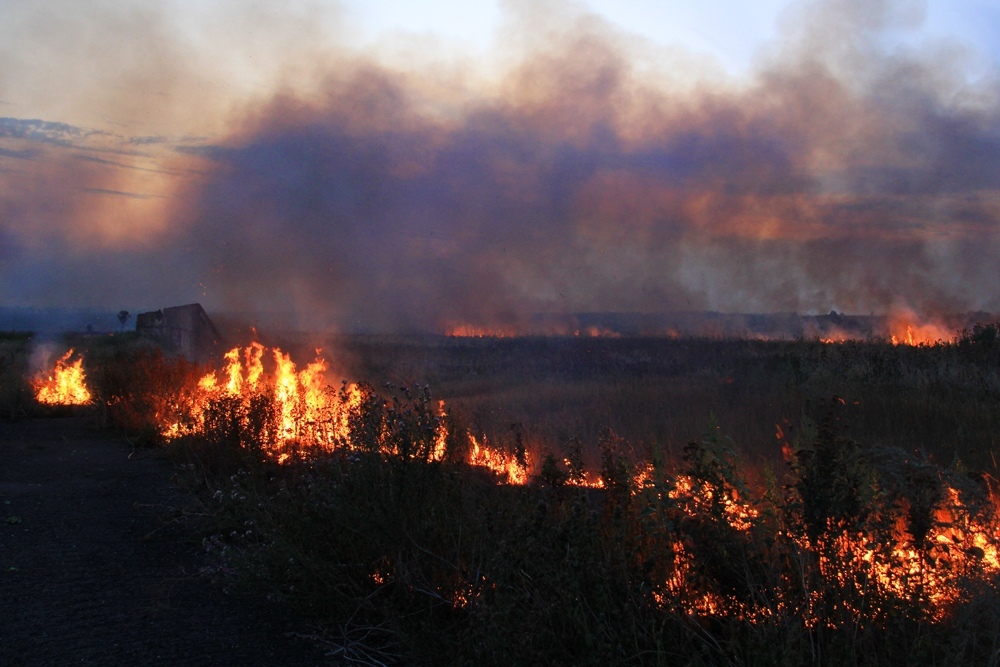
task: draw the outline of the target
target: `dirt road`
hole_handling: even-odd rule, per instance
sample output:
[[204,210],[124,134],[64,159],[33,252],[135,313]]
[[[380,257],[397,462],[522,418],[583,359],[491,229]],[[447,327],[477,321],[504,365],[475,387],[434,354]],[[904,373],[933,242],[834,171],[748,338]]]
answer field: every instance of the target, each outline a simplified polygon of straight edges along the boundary
[[198,545],[182,539],[187,533],[179,528],[160,528],[169,508],[184,505],[184,494],[170,482],[174,466],[155,452],[145,451],[131,457],[128,444],[91,429],[81,418],[66,418],[0,423],[0,665],[242,665],[323,665],[322,651],[296,635],[309,631],[286,610],[258,599],[230,596],[198,574],[205,559]]

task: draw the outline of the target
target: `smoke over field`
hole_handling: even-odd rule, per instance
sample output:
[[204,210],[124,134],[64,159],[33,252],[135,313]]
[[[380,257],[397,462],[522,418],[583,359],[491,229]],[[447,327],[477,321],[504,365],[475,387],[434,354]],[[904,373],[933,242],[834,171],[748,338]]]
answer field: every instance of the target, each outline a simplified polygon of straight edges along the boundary
[[[529,329],[537,313],[715,311],[885,314],[906,308],[923,317],[1000,307],[996,293],[1000,106],[997,71],[957,44],[898,40],[921,25],[920,3],[831,1],[797,4],[784,14],[777,40],[761,52],[749,76],[736,78],[691,54],[646,43],[569,3],[506,3],[504,24],[487,58],[459,57],[431,43],[403,43],[391,54],[351,47],[346,24],[324,35],[303,9],[277,17],[260,8],[238,10],[221,28],[206,15],[194,34],[140,3],[106,2],[85,13],[68,3],[50,2],[6,10],[10,40],[0,53],[0,114],[27,105],[51,110],[46,119],[0,118],[0,273],[6,305],[143,307],[200,300],[209,310],[288,311],[295,326],[377,330]],[[64,82],[66,95],[50,98],[31,83],[44,71]],[[257,42],[233,39],[252,28]]]

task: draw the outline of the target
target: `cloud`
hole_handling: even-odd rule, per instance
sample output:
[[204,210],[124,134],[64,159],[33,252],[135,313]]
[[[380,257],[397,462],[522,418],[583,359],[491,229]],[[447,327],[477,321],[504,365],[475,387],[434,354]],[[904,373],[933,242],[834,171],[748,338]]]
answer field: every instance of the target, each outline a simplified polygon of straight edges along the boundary
[[49,143],[62,146],[69,146],[95,135],[102,135],[106,133],[94,130],[86,130],[69,124],[35,119],[0,118],[0,138],[21,139]]
[[130,199],[138,199],[142,200],[149,199],[164,198],[163,196],[129,192],[99,188],[83,188],[83,191],[93,194],[104,195],[118,197],[122,197]]
[[27,160],[34,158],[37,154],[37,152],[29,149],[17,150],[0,147],[0,157],[4,157]]

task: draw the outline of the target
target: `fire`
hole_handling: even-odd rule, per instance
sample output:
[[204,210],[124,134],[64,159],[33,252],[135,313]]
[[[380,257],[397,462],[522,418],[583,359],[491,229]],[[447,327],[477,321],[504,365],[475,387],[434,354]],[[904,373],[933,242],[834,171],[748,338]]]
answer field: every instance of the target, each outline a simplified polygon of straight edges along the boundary
[[[828,519],[825,532],[810,540],[802,524],[775,522],[782,510],[764,499],[741,493],[727,483],[710,483],[679,473],[664,487],[652,482],[652,472],[634,476],[636,492],[650,504],[639,512],[646,515],[654,507],[661,508],[657,521],[676,528],[657,556],[665,561],[662,579],[652,585],[652,598],[660,608],[698,618],[730,618],[753,624],[783,622],[795,618],[806,627],[839,627],[865,617],[876,624],[890,618],[899,605],[911,605],[933,623],[947,619],[956,606],[975,594],[976,582],[991,586],[1000,573],[1000,499],[991,487],[985,505],[970,504],[959,489],[944,483],[941,498],[931,509],[932,523],[919,538],[910,533],[907,502],[884,505],[866,523],[849,527]],[[712,551],[712,544],[690,539],[709,526],[707,536],[731,530],[729,538],[753,551],[764,535],[764,553],[791,554],[798,567],[782,571],[766,593],[759,591],[746,598],[716,587],[702,568],[701,549]]]
[[447,445],[448,431],[444,419],[447,414],[445,408],[445,402],[439,399],[438,408],[439,425],[436,434],[434,445],[434,449],[431,458],[435,461],[439,461],[443,460],[447,452]]
[[[629,504],[636,509],[635,521],[649,521],[649,536],[662,535],[650,557],[661,562],[647,590],[660,608],[699,618],[728,618],[750,623],[782,623],[794,619],[808,628],[839,627],[861,617],[881,622],[902,605],[913,605],[932,622],[945,619],[969,594],[971,582],[992,582],[1000,575],[1000,499],[991,495],[984,511],[955,487],[940,481],[938,498],[932,508],[933,523],[917,537],[909,533],[912,520],[905,499],[887,501],[868,519],[849,525],[828,519],[824,530],[814,531],[795,519],[793,491],[774,490],[761,494],[739,482],[688,472],[669,476],[645,462],[631,468]],[[209,428],[213,401],[237,402],[239,419],[247,419],[254,402],[267,401],[273,421],[264,425],[264,453],[280,463],[310,452],[363,449],[386,458],[415,456],[428,463],[445,461],[450,443],[466,437],[468,455],[463,463],[492,471],[498,484],[525,485],[531,480],[532,460],[518,438],[516,451],[491,445],[485,435],[449,432],[445,401],[431,402],[425,388],[390,399],[378,396],[370,386],[346,383],[336,392],[325,383],[329,365],[320,355],[300,368],[286,352],[255,343],[226,353],[224,367],[199,379],[185,418],[163,428],[170,438]],[[737,584],[716,585],[704,561],[713,561],[705,540],[719,536],[764,559],[778,553],[772,580],[748,596]],[[448,590],[456,609],[470,606],[484,582],[458,582]],[[563,463],[574,472],[566,484],[599,489],[609,485],[600,475],[582,472],[567,459]],[[370,575],[377,586],[391,580],[390,571],[380,568]],[[779,424],[778,441],[789,445]],[[798,454],[789,447],[785,457],[792,460]],[[66,368],[69,354],[59,363]]]
[[[750,622],[760,622],[773,616],[773,609],[765,604],[753,605],[704,587],[697,572],[698,556],[683,539],[674,539],[669,546],[670,574],[663,583],[652,591],[653,598],[661,608],[672,608],[694,617],[733,617]],[[682,474],[675,477],[667,495],[681,515],[699,521],[713,514],[713,505],[721,510],[719,515],[724,523],[737,533],[749,534],[761,513],[749,503],[740,499],[736,489],[728,485],[720,490],[707,483]],[[646,470],[636,475],[634,481],[647,484],[652,476],[651,465]]]
[[[269,452],[282,462],[289,458],[288,447],[294,444],[302,450],[332,451],[338,449],[355,449],[361,446],[352,440],[352,421],[361,411],[367,394],[359,384],[345,382],[341,391],[334,391],[326,382],[328,363],[319,356],[300,370],[288,354],[277,348],[269,349],[255,342],[244,348],[235,348],[224,354],[225,367],[201,377],[181,419],[162,425],[162,432],[168,439],[201,433],[207,428],[206,416],[213,403],[222,400],[236,401],[241,406],[240,419],[245,420],[253,402],[267,401],[272,405],[276,424],[262,434],[268,443]],[[530,466],[528,455],[520,457],[489,446],[482,440],[466,434],[470,446],[467,464],[488,468],[499,475],[506,484],[524,484],[528,481]],[[449,434],[445,419],[447,415],[445,401],[438,401],[428,418],[433,422],[433,434],[425,458],[430,461],[443,461],[447,454]],[[391,433],[393,419],[386,419],[372,436],[375,450],[387,457],[400,455]],[[384,410],[405,410],[406,406],[389,406],[388,402],[376,398]]]
[[[576,486],[584,488],[605,488],[604,479],[588,471],[584,471],[581,476],[577,477],[570,476],[565,483],[570,486]],[[569,464],[568,460],[563,463]]]
[[727,488],[722,491],[717,501],[716,496],[716,491],[708,484],[704,482],[697,484],[688,475],[680,475],[676,478],[674,488],[667,494],[670,498],[678,501],[686,514],[693,517],[707,512],[714,503],[718,502],[721,507],[724,518],[731,527],[739,531],[746,531],[751,528],[753,520],[758,517],[759,512],[748,503],[740,501],[738,491],[734,488]]
[[859,333],[845,330],[834,327],[827,331],[825,336],[820,338],[820,342],[827,344],[838,344],[860,339]]
[[[273,401],[276,423],[271,439],[280,445],[302,440],[318,446],[329,446],[345,435],[346,418],[339,414],[330,419],[329,412],[337,408],[344,410],[349,409],[351,394],[347,394],[347,400],[339,402],[334,399],[325,382],[327,362],[319,357],[299,371],[288,353],[276,348],[269,351],[262,344],[254,342],[245,348],[234,348],[224,355],[225,368],[220,371],[206,374],[198,382],[195,394],[187,408],[184,422],[169,424],[163,430],[168,438],[195,433],[203,430],[206,411],[213,401],[225,398],[238,400],[247,406],[258,397],[265,397]],[[267,354],[272,370],[270,374],[266,373],[264,360]],[[322,428],[332,423],[337,427],[333,430]]]
[[461,324],[447,328],[445,335],[449,337],[482,338],[503,338],[514,337],[518,334],[515,330],[500,328],[498,329],[468,324]]
[[75,351],[71,348],[63,357],[56,361],[52,374],[44,379],[40,379],[35,382],[37,399],[40,403],[52,405],[84,405],[91,401],[91,394],[86,385],[86,377],[83,368],[83,357],[78,358],[75,362],[69,363],[69,359]]
[[593,325],[581,329],[575,329],[573,333],[574,337],[607,338],[622,338],[621,334],[606,328]]
[[901,310],[890,315],[888,321],[889,337],[893,345],[931,345],[953,341],[956,337],[956,333],[942,323],[928,320],[923,322],[914,312],[907,310]]
[[486,445],[485,438],[481,441],[469,433],[470,441],[472,445],[468,462],[471,466],[485,467],[503,478],[508,484],[517,485],[527,484],[529,465],[526,453],[523,461],[518,461],[517,457],[501,450],[492,448]]
[[[854,588],[859,597],[905,600],[919,599],[930,619],[942,620],[963,597],[962,581],[977,575],[991,580],[1000,573],[996,537],[999,526],[996,502],[991,504],[991,511],[987,517],[973,517],[957,489],[948,487],[946,501],[935,511],[936,522],[921,549],[915,544],[903,525],[904,521],[898,516],[892,544],[879,544],[866,532],[835,532],[822,544],[814,544],[802,535],[795,538],[804,551],[818,554],[821,575],[835,586]],[[816,619],[807,616],[807,624],[816,625]]]

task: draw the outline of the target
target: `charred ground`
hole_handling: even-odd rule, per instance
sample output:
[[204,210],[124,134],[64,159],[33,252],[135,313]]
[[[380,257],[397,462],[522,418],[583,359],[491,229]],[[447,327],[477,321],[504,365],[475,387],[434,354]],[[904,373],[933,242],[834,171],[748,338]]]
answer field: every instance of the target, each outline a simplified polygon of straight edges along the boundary
[[177,469],[158,451],[135,451],[127,441],[95,428],[91,419],[51,415],[47,418],[0,423],[0,517],[0,574],[2,578],[0,663],[13,666],[83,664],[233,665],[322,664],[322,652],[306,641],[293,639],[291,633],[308,634],[308,627],[287,610],[255,597],[227,595],[222,585],[210,585],[203,571],[205,563],[196,536],[204,528],[191,513],[193,499],[171,481]]

